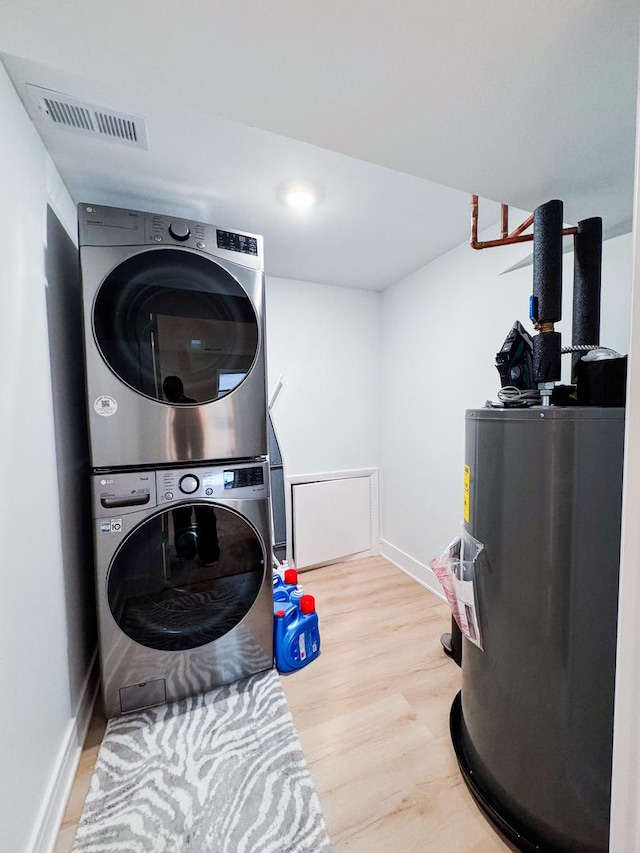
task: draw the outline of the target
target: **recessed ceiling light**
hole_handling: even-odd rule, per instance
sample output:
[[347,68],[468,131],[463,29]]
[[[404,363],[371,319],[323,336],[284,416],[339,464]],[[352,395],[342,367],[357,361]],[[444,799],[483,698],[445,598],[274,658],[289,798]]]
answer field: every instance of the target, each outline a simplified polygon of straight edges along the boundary
[[318,190],[310,184],[305,182],[296,182],[285,186],[282,192],[282,196],[286,204],[291,207],[299,210],[308,209],[317,203],[319,195]]

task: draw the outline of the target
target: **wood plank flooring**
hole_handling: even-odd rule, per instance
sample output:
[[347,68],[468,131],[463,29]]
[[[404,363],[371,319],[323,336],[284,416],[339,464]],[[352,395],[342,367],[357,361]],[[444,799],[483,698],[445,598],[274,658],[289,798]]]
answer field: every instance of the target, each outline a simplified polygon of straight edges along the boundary
[[[438,638],[449,626],[448,609],[437,598],[383,559],[374,557],[314,569],[300,575],[305,591],[316,596],[322,644],[321,657],[302,670],[281,679],[319,797],[336,853],[495,853],[513,849],[494,832],[469,795],[459,773],[448,732],[449,707],[459,687],[460,671],[442,652]],[[69,853],[104,729],[103,716],[96,710],[54,853]]]
[[72,847],[78,823],[80,819],[101,743],[106,726],[106,721],[103,713],[101,701],[98,697],[93,713],[77,771],[67,804],[54,850],[54,853],[69,853]]
[[449,628],[449,609],[429,592],[380,557],[326,566],[300,575],[305,591],[315,594],[320,621],[322,652],[318,659],[299,672],[281,678],[337,853],[385,853],[393,850],[403,853],[489,853],[511,849],[493,830],[474,803],[460,775],[449,736],[448,722],[450,705],[459,688],[460,669],[443,654],[438,637]]

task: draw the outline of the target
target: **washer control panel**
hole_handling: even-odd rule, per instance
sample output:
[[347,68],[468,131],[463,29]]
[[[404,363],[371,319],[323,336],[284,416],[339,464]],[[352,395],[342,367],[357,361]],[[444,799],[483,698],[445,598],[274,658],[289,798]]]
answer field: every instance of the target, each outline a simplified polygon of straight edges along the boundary
[[269,494],[268,464],[262,460],[248,463],[232,463],[207,467],[173,469],[156,471],[156,487],[158,505],[184,500],[188,497],[194,499],[249,499],[266,498]]
[[94,519],[108,518],[168,504],[197,499],[203,500],[212,499],[260,499],[269,497],[269,470],[267,461],[258,460],[245,463],[234,463],[186,468],[131,472],[106,472],[93,475],[92,483]]

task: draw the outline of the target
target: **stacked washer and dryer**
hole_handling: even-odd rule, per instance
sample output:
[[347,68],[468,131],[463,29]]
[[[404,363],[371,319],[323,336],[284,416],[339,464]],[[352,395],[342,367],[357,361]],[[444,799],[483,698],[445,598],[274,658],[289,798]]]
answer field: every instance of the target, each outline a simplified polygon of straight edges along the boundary
[[267,452],[263,250],[260,236],[144,212],[81,203],[78,207],[80,258],[83,286],[86,370],[90,437],[98,620],[104,706],[108,717],[193,695],[273,666],[270,514]]

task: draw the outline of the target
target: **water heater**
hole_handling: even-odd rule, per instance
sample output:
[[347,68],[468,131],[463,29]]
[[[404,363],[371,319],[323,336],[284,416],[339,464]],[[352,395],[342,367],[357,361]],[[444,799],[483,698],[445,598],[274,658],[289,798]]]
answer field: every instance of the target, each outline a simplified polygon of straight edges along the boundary
[[619,558],[621,521],[624,415],[623,408],[534,406],[530,408],[472,409],[466,413],[466,461],[469,492],[465,529],[485,546],[475,568],[477,602],[482,628],[483,650],[464,639],[461,690],[451,710],[451,733],[461,770],[479,805],[520,851],[556,851],[564,853],[603,853],[608,850]]

